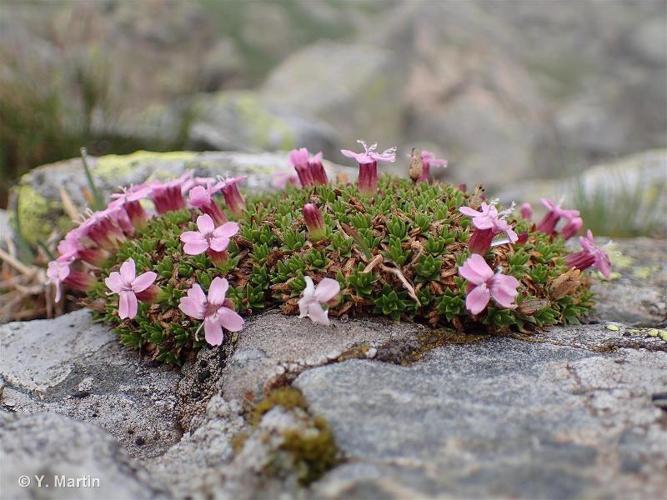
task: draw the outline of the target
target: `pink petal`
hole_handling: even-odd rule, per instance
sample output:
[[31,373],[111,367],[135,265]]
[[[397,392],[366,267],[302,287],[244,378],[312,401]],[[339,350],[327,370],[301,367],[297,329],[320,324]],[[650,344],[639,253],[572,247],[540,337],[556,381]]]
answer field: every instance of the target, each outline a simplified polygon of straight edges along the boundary
[[230,240],[226,237],[215,237],[210,240],[209,246],[212,250],[216,252],[222,252],[226,250],[230,242]]
[[195,231],[186,231],[180,235],[181,242],[186,243],[196,243],[205,242],[206,238],[199,232]]
[[459,211],[465,215],[472,217],[477,217],[481,215],[482,214],[478,211],[470,207],[463,207],[459,208]]
[[195,207],[200,207],[210,202],[211,198],[209,193],[207,189],[201,186],[197,186],[190,190],[189,195],[189,200],[191,205]]
[[470,282],[476,285],[481,285],[490,279],[495,275],[486,262],[483,257],[477,254],[472,254],[459,269],[459,275],[460,275]]
[[227,222],[216,228],[213,232],[214,237],[223,237],[230,238],[238,233],[239,229],[238,223],[234,222]]
[[485,284],[481,284],[472,289],[468,294],[466,298],[466,307],[473,315],[477,315],[485,309],[490,299],[490,293]]
[[475,227],[482,230],[494,228],[495,224],[493,219],[491,217],[484,215],[479,215],[473,219],[472,223]]
[[300,314],[299,316],[300,318],[304,318],[308,316],[308,310],[309,306],[314,300],[310,297],[303,296],[298,302]]
[[232,332],[237,332],[242,330],[244,326],[244,322],[243,318],[230,308],[225,307],[221,307],[217,313],[220,323],[224,328]]
[[208,295],[208,303],[216,305],[222,305],[225,299],[225,296],[229,287],[228,281],[224,278],[216,277],[212,282],[209,288]]
[[157,273],[148,271],[142,274],[135,279],[132,284],[132,290],[137,293],[145,290],[151,286],[157,277]]
[[119,317],[122,319],[128,318],[131,319],[135,317],[137,313],[138,306],[136,297],[134,293],[135,292],[125,291],[120,292],[119,305]]
[[135,264],[134,259],[130,258],[121,265],[120,270],[120,275],[124,283],[128,284],[135,280],[136,274]]
[[313,281],[309,276],[305,276],[304,279],[306,283],[306,286],[302,293],[302,297],[305,299],[312,300],[314,299],[315,291],[315,286]]
[[199,319],[204,319],[204,307],[198,302],[190,297],[182,297],[179,302],[179,309],[186,315],[192,318]]
[[514,308],[515,306],[513,302],[518,293],[517,288],[519,284],[518,280],[514,277],[501,274],[498,274],[494,276],[491,286],[491,295],[496,303],[505,308]]
[[307,164],[309,157],[309,151],[305,148],[301,148],[293,150],[289,153],[289,161],[293,166],[297,166]]
[[219,322],[216,318],[212,317],[206,317],[204,320],[204,324],[205,338],[208,343],[213,346],[217,346],[221,345],[224,339],[224,336],[222,328]]
[[205,214],[198,217],[197,220],[197,226],[200,232],[205,235],[213,232],[215,228],[214,221],[210,216]]
[[327,326],[331,323],[328,318],[328,311],[325,311],[320,304],[314,302],[309,304],[308,308],[308,312],[307,316],[315,323]]
[[208,249],[208,242],[204,241],[199,243],[186,243],[183,248],[184,252],[189,255],[198,255],[204,252]]
[[328,278],[324,278],[317,286],[316,290],[314,295],[318,302],[325,303],[332,299],[339,293],[340,289],[340,284],[334,279]]
[[111,291],[116,293],[120,293],[123,287],[123,281],[119,272],[111,272],[109,277],[105,279],[105,284]]

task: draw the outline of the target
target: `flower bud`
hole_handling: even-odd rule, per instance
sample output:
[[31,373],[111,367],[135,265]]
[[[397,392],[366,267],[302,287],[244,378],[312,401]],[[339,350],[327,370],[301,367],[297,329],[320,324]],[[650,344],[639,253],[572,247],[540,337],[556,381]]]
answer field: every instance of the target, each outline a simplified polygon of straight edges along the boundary
[[324,238],[325,233],[325,227],[322,215],[316,205],[309,203],[304,205],[303,212],[304,220],[309,232],[310,239],[317,240]]

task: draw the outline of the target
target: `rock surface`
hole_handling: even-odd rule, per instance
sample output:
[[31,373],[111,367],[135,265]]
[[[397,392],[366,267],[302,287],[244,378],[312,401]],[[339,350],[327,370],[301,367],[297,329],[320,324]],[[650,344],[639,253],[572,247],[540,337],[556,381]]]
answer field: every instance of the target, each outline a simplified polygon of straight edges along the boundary
[[[590,325],[555,327],[536,335],[480,336],[431,331],[421,326],[373,319],[334,321],[331,328],[314,327],[309,321],[270,312],[249,319],[245,331],[228,337],[221,349],[205,349],[179,371],[159,366],[121,347],[105,327],[93,324],[87,311],[78,311],[57,319],[1,325],[0,449],[4,459],[3,481],[17,498],[28,498],[34,491],[15,488],[20,474],[86,474],[100,478],[102,488],[118,484],[108,498],[226,498],[469,497],[505,496],[522,498],[627,497],[659,498],[667,487],[664,471],[667,466],[667,311],[664,300],[666,243],[652,239],[618,242],[617,278],[596,284],[601,299]],[[286,383],[302,391],[305,401],[296,405],[280,403],[257,415],[258,402]],[[332,429],[336,450],[327,444],[324,422]],[[62,490],[41,490],[39,498],[58,498]],[[334,455],[337,463],[319,469],[322,458]],[[663,302],[650,299],[662,291]]]

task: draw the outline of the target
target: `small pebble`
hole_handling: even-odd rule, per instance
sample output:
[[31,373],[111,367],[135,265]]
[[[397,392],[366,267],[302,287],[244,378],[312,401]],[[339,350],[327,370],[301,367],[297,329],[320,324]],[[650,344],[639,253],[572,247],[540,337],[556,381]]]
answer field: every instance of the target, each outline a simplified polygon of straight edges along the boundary
[[607,324],[606,327],[608,330],[613,331],[618,331],[620,330],[619,326],[618,326],[614,324]]

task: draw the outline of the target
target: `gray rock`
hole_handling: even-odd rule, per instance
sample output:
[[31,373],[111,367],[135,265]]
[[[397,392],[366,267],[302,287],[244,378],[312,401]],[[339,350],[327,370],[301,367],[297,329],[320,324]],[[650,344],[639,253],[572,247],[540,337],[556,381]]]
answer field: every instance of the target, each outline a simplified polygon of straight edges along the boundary
[[402,110],[400,105],[401,91],[404,75],[397,60],[387,50],[367,44],[346,44],[330,42],[318,42],[290,56],[270,74],[261,90],[263,97],[270,103],[281,108],[289,109],[304,116],[318,118],[327,122],[337,130],[342,141],[353,146],[356,139],[365,137],[370,143],[381,140],[381,146],[396,142],[400,136]]
[[0,209],[0,246],[5,246],[5,239],[10,237],[12,230],[9,221],[9,216],[7,210]]
[[[454,496],[475,497],[504,496],[532,498],[659,496],[667,484],[661,471],[667,464],[667,434],[661,424],[662,412],[651,400],[666,390],[667,352],[621,349],[607,355],[583,348],[552,344],[553,334],[544,335],[540,344],[497,338],[472,345],[451,345],[435,349],[409,368],[356,359],[303,372],[294,383],[307,397],[311,410],[324,416],[333,427],[338,444],[350,460],[343,470],[335,470],[314,487],[315,496],[344,497],[350,495],[387,496],[397,498],[408,496]],[[556,343],[563,342],[563,327]],[[587,332],[604,327],[586,327]]]
[[247,151],[254,152],[265,151],[288,150],[298,147],[307,147],[312,151],[324,151],[326,155],[333,153],[338,142],[335,130],[329,125],[315,118],[306,119],[289,108],[279,108],[266,102],[261,95],[251,91],[224,91],[219,93],[199,95],[195,100],[192,109],[192,118],[188,133],[188,146],[195,149]]
[[180,439],[176,390],[180,377],[176,370],[152,364],[137,353],[123,348],[110,330],[104,326],[92,323],[89,311],[81,310],[54,319],[12,323],[0,326],[0,345],[3,361],[0,367],[0,377],[2,381],[1,408],[21,415],[48,412],[57,413],[92,424],[107,431],[133,456],[146,458],[160,454]]
[[14,418],[8,417],[0,419],[0,477],[3,487],[3,498],[20,499],[59,499],[66,498],[95,499],[104,498],[122,500],[172,498],[169,493],[155,484],[144,468],[128,457],[114,438],[95,426],[75,421],[60,415],[44,413]]

